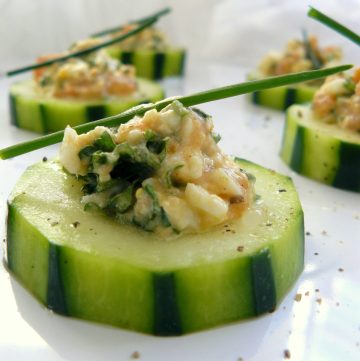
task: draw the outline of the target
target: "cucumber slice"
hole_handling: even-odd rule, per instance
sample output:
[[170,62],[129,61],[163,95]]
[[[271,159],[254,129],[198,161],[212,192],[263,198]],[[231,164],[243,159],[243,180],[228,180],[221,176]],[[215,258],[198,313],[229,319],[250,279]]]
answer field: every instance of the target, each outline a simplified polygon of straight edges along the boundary
[[253,103],[259,105],[270,108],[278,110],[286,110],[290,106],[296,103],[300,104],[303,103],[310,102],[312,99],[315,93],[319,88],[315,86],[303,85],[297,86],[286,86],[258,91],[251,94],[251,99]]
[[120,113],[138,104],[149,102],[155,102],[164,98],[164,91],[160,85],[146,79],[137,78],[139,89],[135,95],[110,98],[103,101],[91,101],[60,99],[42,96],[38,95],[34,88],[35,84],[33,80],[22,81],[13,84],[10,88],[10,98],[11,122],[18,127],[40,133],[49,133],[62,130],[68,125],[74,126]]
[[[296,103],[298,104],[310,102],[312,100],[315,93],[320,87],[312,85],[304,84],[297,85],[285,86],[263,90],[254,92],[249,95],[251,100],[254,104],[282,111],[287,109],[290,106]],[[248,80],[256,80],[264,77],[259,74],[255,72],[248,75]]]
[[314,120],[311,111],[310,105],[293,105],[286,111],[286,122],[283,137],[283,141],[280,156],[292,169],[298,173],[323,183],[342,189],[360,192],[360,134],[355,132],[339,128],[336,124],[327,124]]
[[125,64],[130,64],[134,65],[138,76],[150,79],[154,79],[158,80],[166,77],[175,76],[183,76],[186,54],[185,49],[169,49],[163,52],[158,52],[150,50],[122,51],[118,46],[108,47],[108,54],[112,57],[120,61]]
[[291,179],[245,160],[238,160],[238,165],[257,177],[256,189],[261,198],[235,222],[220,226],[208,232],[194,235],[184,235],[165,241],[157,238],[152,234],[128,225],[121,225],[105,214],[85,212],[80,202],[82,184],[74,177],[66,173],[56,161],[42,162],[29,167],[18,182],[8,202],[7,241],[7,267],[27,289],[45,305],[56,312],[66,315],[157,335],[177,335],[207,328],[272,311],[291,287],[303,269],[304,255],[304,233],[302,208]]

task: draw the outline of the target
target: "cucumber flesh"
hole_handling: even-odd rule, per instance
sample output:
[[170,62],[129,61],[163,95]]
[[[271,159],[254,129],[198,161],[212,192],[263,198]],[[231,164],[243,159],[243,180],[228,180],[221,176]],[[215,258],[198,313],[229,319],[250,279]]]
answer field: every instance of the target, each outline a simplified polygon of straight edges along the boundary
[[65,172],[56,161],[42,162],[29,167],[18,182],[8,202],[7,245],[7,259],[8,267],[21,283],[44,304],[58,313],[156,335],[176,335],[203,329],[262,314],[273,310],[293,284],[303,269],[304,255],[304,233],[302,208],[291,179],[244,160],[238,160],[239,166],[257,177],[256,190],[261,197],[239,220],[223,225],[204,233],[180,236],[166,241],[157,238],[152,234],[128,225],[121,225],[104,214],[84,212],[81,202],[81,182]]
[[153,102],[163,99],[164,95],[164,91],[160,85],[146,79],[137,78],[138,90],[134,95],[110,98],[103,101],[95,101],[73,100],[53,98],[38,95],[35,89],[35,84],[33,80],[22,81],[12,85],[10,89],[10,98],[11,122],[18,127],[39,133],[49,133],[62,130],[68,125],[75,126],[120,113],[134,106],[142,103]]
[[285,163],[298,173],[323,183],[342,189],[360,192],[360,134],[352,131],[339,128],[337,124],[327,124],[313,119],[312,112],[309,105],[293,105],[287,110],[286,117],[286,122],[284,130],[282,148],[280,154]]
[[115,46],[108,48],[108,54],[112,57],[120,61],[125,64],[131,64],[135,66],[137,75],[144,78],[159,80],[166,77],[177,76],[182,76],[184,72],[184,68],[186,55],[185,50],[176,48],[170,49],[163,52],[158,52],[151,50],[122,51],[119,47]]

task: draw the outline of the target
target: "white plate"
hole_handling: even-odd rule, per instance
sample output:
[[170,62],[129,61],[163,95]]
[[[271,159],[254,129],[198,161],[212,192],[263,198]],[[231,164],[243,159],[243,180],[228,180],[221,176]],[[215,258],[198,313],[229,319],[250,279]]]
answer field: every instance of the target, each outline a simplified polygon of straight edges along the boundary
[[[0,360],[27,360],[31,361],[76,360],[129,360],[135,351],[140,352],[140,360],[149,361],[219,360],[223,361],[250,360],[280,360],[284,358],[284,350],[290,350],[291,360],[360,360],[360,354],[360,274],[359,270],[360,240],[360,195],[331,188],[294,174],[282,163],[278,156],[283,123],[283,113],[257,108],[248,103],[246,97],[238,97],[200,106],[213,116],[216,130],[222,135],[221,145],[226,152],[254,161],[292,176],[299,191],[305,213],[306,231],[311,233],[306,238],[305,271],[275,312],[262,317],[180,337],[162,338],[144,335],[63,317],[51,313],[38,303],[0,265]],[[202,64],[191,68],[183,87],[185,94],[243,80],[245,72],[239,68],[214,65],[206,67]],[[3,232],[5,200],[15,181],[27,165],[39,160],[44,156],[56,155],[56,146],[4,162],[0,162],[0,191],[2,199],[2,210],[1,232]],[[1,91],[1,121],[0,146],[8,145],[17,141],[33,137],[32,134],[15,129],[8,125],[6,92],[5,84]],[[166,82],[171,94],[178,91],[177,85],[172,82]],[[303,295],[299,303],[293,299],[297,293]]]

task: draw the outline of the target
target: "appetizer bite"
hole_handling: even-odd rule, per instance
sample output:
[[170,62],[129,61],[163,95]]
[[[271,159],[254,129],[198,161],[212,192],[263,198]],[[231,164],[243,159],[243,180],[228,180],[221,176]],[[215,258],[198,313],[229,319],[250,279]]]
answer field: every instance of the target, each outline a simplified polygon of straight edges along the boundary
[[315,94],[312,105],[293,105],[287,110],[285,127],[281,152],[282,159],[296,172],[316,180],[338,188],[360,192],[360,68],[357,68],[352,76],[344,73],[330,76]]
[[175,101],[161,111],[152,110],[115,129],[100,127],[80,136],[71,128],[66,129],[58,160],[43,162],[31,166],[20,179],[9,200],[7,247],[8,267],[23,285],[29,289],[40,301],[55,312],[157,335],[173,335],[191,332],[272,311],[293,284],[303,268],[303,213],[294,185],[289,178],[244,160],[235,160],[222,153],[216,142],[218,138],[213,132],[211,117],[196,109],[190,109]]
[[0,150],[0,159],[7,159],[57,142],[64,134],[59,159],[43,161],[28,168],[16,185],[8,201],[6,260],[8,268],[39,301],[57,313],[157,335],[178,335],[219,325],[273,311],[301,273],[304,262],[304,231],[302,207],[291,179],[243,159],[232,158],[222,152],[218,145],[219,136],[214,133],[211,117],[198,109],[189,106],[272,87],[313,79],[349,69],[348,65],[338,67],[237,84],[139,106],[109,119],[103,119]]
[[[148,80],[136,77],[135,68],[130,65],[125,65],[109,56],[104,48],[79,57],[73,57],[61,62],[57,62],[51,65],[34,70],[33,79],[14,83],[10,88],[11,122],[18,127],[41,133],[48,133],[64,129],[68,125],[74,126],[101,118],[117,114],[140,103],[157,101],[163,98],[164,94],[161,86]],[[57,54],[39,57],[39,63],[96,46],[100,44],[101,40],[96,38],[77,42],[64,54]]]
[[[158,80],[166,77],[177,76],[183,76],[186,53],[184,48],[176,47],[170,43],[165,33],[156,27],[152,26],[147,28],[143,31],[123,42],[114,45],[108,48],[108,53],[114,58],[119,60],[125,64],[131,64],[135,66],[138,75],[145,78]],[[118,36],[133,29],[137,24],[131,23],[123,27],[117,32],[112,33],[112,36]]]
[[[317,39],[314,35],[308,37],[304,31],[304,39],[300,40],[296,39],[290,40],[285,48],[282,52],[277,52],[273,51],[267,54],[262,60],[255,71],[250,76],[251,79],[259,79],[271,76],[281,75],[328,67],[336,65],[340,62],[342,56],[341,49],[334,46],[320,47]],[[314,94],[323,81],[317,80],[293,86],[289,86],[256,92],[252,93],[252,99],[253,103],[263,106],[279,110],[284,110],[289,106],[295,103],[304,103],[312,100]]]

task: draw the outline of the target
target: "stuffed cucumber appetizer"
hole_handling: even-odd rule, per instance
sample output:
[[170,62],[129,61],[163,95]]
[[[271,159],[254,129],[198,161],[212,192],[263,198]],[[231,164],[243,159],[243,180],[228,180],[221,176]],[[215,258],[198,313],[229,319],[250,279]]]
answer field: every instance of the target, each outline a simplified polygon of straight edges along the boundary
[[[184,48],[176,47],[172,46],[164,33],[157,28],[153,26],[145,29],[136,35],[108,48],[108,53],[114,58],[125,64],[131,64],[135,66],[138,75],[145,78],[158,80],[167,77],[178,76],[182,76],[184,72],[186,53]],[[133,29],[137,25],[133,23],[125,26],[118,32],[113,33],[112,36],[117,36]]]
[[[18,82],[13,84],[10,89],[10,98],[11,120],[13,124],[21,128],[40,133],[49,133],[63,129],[68,125],[74,126],[119,113],[140,103],[158,101],[164,97],[164,92],[160,85],[145,79],[135,77],[135,67],[128,65],[124,65],[110,56],[102,49],[81,57],[71,58],[63,62],[59,62],[47,67],[43,67],[35,70],[33,79]],[[70,49],[69,53],[85,49],[100,43],[100,39],[91,39],[77,43]],[[56,55],[39,57],[39,63],[60,56]]]
[[7,267],[27,289],[43,304],[57,313],[156,335],[179,335],[220,325],[273,311],[292,286],[303,269],[304,255],[303,211],[291,179],[248,161],[229,157],[220,150],[211,117],[198,109],[185,107],[177,100],[160,111],[153,109],[116,128],[97,127],[88,133],[79,135],[70,126],[66,129],[58,160],[42,162],[29,167],[18,182],[8,202],[7,239]]
[[360,193],[360,69],[357,69],[352,76],[344,73],[328,77],[316,94],[311,105],[293,105],[287,110],[285,127],[281,152],[282,159],[295,171],[308,177],[335,187]]
[[[304,40],[293,39],[289,41],[285,49],[281,52],[270,52],[263,58],[256,70],[249,77],[252,79],[259,79],[279,75],[329,67],[338,64],[341,59],[342,55],[341,51],[338,47],[332,46],[321,48],[316,37],[312,36],[307,37],[304,32]],[[321,84],[321,80],[317,80],[297,85],[287,86],[254,92],[251,96],[253,103],[263,106],[279,110],[284,110],[289,106],[295,103],[303,103],[311,101],[316,91]]]

